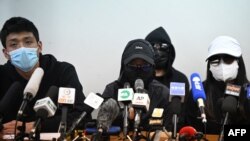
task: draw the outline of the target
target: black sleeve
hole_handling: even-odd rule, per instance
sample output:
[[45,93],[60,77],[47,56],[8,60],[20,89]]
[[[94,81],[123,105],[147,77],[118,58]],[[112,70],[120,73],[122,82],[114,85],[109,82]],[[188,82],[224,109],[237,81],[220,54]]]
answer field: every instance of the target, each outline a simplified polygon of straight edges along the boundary
[[[76,89],[75,96],[75,102],[73,107],[71,108],[69,108],[67,115],[67,127],[70,128],[71,124],[78,118],[83,111],[87,111],[87,107],[85,106],[83,102],[85,98],[85,97],[82,91],[82,86],[79,81],[75,68],[71,65],[67,66],[62,72],[61,76],[59,80],[59,86],[66,87],[71,87]],[[57,109],[56,115],[52,117],[45,120],[42,124],[42,131],[45,132],[54,132],[58,130],[59,124],[61,120],[61,109]],[[92,119],[91,114],[92,113],[88,113],[85,118],[80,124],[79,126],[84,126],[84,123]]]
[[198,131],[203,131],[204,127],[203,123],[200,121],[202,120],[197,118],[200,117],[200,113],[196,102],[195,102],[192,97],[192,93],[190,90],[189,93],[186,95],[184,105],[184,112],[185,110],[183,117],[184,115],[185,121],[185,125],[191,126],[195,128]]

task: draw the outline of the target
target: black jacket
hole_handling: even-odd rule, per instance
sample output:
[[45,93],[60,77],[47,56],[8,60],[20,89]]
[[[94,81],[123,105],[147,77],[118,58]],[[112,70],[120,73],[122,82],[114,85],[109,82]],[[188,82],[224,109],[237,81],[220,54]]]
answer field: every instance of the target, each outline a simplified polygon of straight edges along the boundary
[[[75,99],[75,103],[73,107],[69,109],[67,116],[68,127],[70,127],[71,123],[84,111],[86,107],[82,104],[85,97],[82,91],[82,86],[80,83],[74,66],[66,62],[60,62],[55,59],[52,55],[44,55],[40,54],[40,58],[39,59],[40,63],[40,67],[44,70],[44,75],[41,82],[39,89],[35,97],[28,104],[24,112],[25,117],[25,121],[35,121],[36,119],[35,115],[37,115],[33,109],[35,102],[40,99],[45,97],[48,90],[51,86],[64,87],[71,87],[76,89]],[[28,81],[19,75],[9,60],[6,64],[0,66],[0,76],[1,74],[0,83],[0,99],[2,98],[8,89],[14,82],[18,81],[25,87]],[[23,95],[23,91],[18,93],[15,102],[6,105],[6,108],[9,108],[8,112],[4,114],[3,122],[5,123],[16,119],[17,112],[19,108],[22,101]],[[42,124],[42,129],[41,127],[42,132],[57,132],[61,118],[61,110],[57,108],[56,114],[52,117],[45,120]],[[87,119],[91,119],[91,116],[89,112]],[[57,102],[57,99],[52,100]]]
[[[222,108],[221,110],[223,100],[225,96],[225,87],[226,87],[225,83],[216,81],[215,80],[214,84],[210,84],[208,85],[213,85],[214,90],[212,94],[212,97],[209,98],[207,94],[206,81],[204,81],[203,84],[206,96],[205,109],[207,120],[206,129],[206,133],[209,134],[220,134],[221,129],[223,121],[225,117],[225,113],[223,113]],[[196,118],[201,116],[200,111],[197,105],[197,102],[193,100],[193,95],[191,90],[187,97],[185,104],[185,112],[186,124],[189,125],[193,126],[196,130],[201,132],[205,132],[203,123],[202,123],[201,119]],[[245,99],[244,104],[244,111],[245,113],[243,114],[239,112],[239,106],[236,114],[230,115],[229,116],[228,124],[250,124],[250,109],[249,100]],[[206,102],[207,102],[212,100],[213,104],[213,110],[212,114],[208,114],[208,112],[206,109]],[[242,87],[242,89],[241,94],[239,95],[246,96],[245,92]]]
[[[164,113],[163,115],[165,123],[164,124],[168,130],[171,123],[171,121],[169,111],[169,104],[168,100],[169,96],[169,92],[168,88],[163,85],[157,81],[155,80],[154,80],[149,84],[148,89],[148,93],[150,100],[150,105],[149,110],[147,113],[143,113],[142,115],[141,126],[144,127],[144,130],[149,129],[149,120],[151,117],[154,108],[162,108],[164,109]],[[117,99],[118,91],[118,89],[123,88],[122,84],[121,84],[117,81],[115,81],[107,85],[103,93],[103,97],[106,98],[110,98]],[[117,125],[121,127],[123,126],[123,118],[121,113],[113,123],[113,125]]]

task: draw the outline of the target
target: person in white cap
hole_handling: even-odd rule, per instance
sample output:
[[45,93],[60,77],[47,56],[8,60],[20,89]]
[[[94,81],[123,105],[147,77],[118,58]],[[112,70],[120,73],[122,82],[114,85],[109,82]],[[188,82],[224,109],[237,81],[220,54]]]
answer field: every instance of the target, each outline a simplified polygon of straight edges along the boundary
[[[249,83],[247,77],[241,49],[239,42],[235,39],[231,37],[227,36],[220,36],[212,41],[208,49],[207,66],[207,77],[203,84],[206,96],[205,107],[205,112],[207,117],[206,132],[208,134],[218,134],[221,132],[222,122],[224,120],[226,112],[229,112],[228,124],[250,124],[250,100],[247,99],[245,85]],[[205,132],[205,130],[202,121],[198,119],[200,112],[197,105],[190,94],[186,100],[186,114],[185,116],[187,124],[195,127],[199,131]],[[226,88],[229,83],[234,85],[241,86],[241,91],[238,90],[239,96],[232,96],[232,100],[225,100],[227,96]],[[236,104],[233,105],[234,100]],[[237,88],[233,86],[232,88]]]

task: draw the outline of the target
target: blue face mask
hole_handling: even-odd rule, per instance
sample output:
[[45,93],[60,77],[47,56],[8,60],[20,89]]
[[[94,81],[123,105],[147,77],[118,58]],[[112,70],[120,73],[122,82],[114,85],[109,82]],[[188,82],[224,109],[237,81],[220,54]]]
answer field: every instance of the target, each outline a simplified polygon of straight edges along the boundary
[[22,47],[20,48],[10,52],[11,62],[14,66],[20,69],[25,72],[27,72],[31,70],[37,63],[38,61],[37,48],[30,48]]

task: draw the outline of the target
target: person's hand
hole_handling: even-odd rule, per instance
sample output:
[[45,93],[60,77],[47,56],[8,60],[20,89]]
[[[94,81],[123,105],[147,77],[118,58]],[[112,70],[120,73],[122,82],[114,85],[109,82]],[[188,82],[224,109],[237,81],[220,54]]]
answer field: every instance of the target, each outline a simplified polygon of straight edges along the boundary
[[[3,134],[1,135],[14,134],[15,130],[15,128],[16,120],[13,120],[7,123],[3,124],[3,129],[1,133]],[[22,122],[17,122],[17,126],[21,126],[22,124]],[[19,132],[17,129],[17,134]]]
[[[3,129],[1,133],[2,135],[13,134],[14,134],[15,130],[15,128],[16,120],[13,120],[7,123],[3,124]],[[24,132],[29,133],[33,127],[34,122],[30,122],[26,123],[26,131]],[[22,126],[22,122],[18,121],[17,123],[17,127],[20,126]],[[21,131],[18,130],[16,130],[16,134],[17,134]]]
[[26,124],[26,131],[24,132],[29,133],[30,133],[31,129],[32,129],[35,122],[29,122],[27,123]]
[[135,111],[133,107],[129,107],[128,112],[129,118],[130,120],[134,120],[135,115]]

